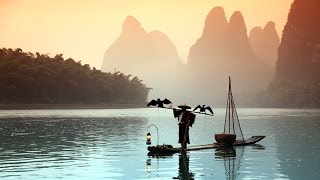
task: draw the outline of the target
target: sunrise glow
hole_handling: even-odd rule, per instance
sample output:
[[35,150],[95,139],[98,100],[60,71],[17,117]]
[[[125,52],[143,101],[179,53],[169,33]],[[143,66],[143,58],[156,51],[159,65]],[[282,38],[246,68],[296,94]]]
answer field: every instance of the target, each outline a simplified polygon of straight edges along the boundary
[[109,47],[121,32],[122,24],[127,15],[131,15],[137,18],[146,31],[159,30],[167,34],[176,46],[180,57],[183,61],[187,61],[190,46],[194,43],[201,34],[206,16],[211,9],[216,6],[223,6],[228,20],[234,11],[240,10],[246,21],[248,32],[255,26],[264,26],[269,21],[274,21],[276,24],[276,28],[280,36],[282,32],[292,0],[282,0],[277,2],[266,0],[261,0],[257,1],[251,0],[203,0],[199,1],[187,0],[160,0],[154,1],[146,0],[132,1],[128,0],[114,1],[97,0],[87,1],[80,1],[72,0],[68,1],[60,0],[53,1],[47,0],[1,0],[0,10],[1,14],[0,29],[0,47],[15,48],[21,47],[24,51],[47,53],[54,55],[58,53],[63,53],[66,58],[71,57],[96,67],[100,69],[105,50]]

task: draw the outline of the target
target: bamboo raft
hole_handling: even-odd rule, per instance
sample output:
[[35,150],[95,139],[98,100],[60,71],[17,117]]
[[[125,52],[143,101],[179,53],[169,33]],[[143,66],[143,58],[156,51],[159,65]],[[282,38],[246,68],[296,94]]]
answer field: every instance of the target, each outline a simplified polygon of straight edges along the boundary
[[[181,147],[173,147],[170,145],[163,145],[153,146],[149,146],[148,149],[151,154],[171,154],[178,153],[184,151],[192,151],[208,149],[213,149],[228,146],[230,146],[230,145],[221,144],[215,143],[211,144],[199,145],[190,146],[183,150]],[[258,142],[265,138],[265,136],[252,136],[252,137],[243,141],[235,141],[231,146],[243,146],[257,143]]]
[[253,136],[245,140],[243,136],[242,130],[240,124],[233,96],[231,86],[231,79],[229,76],[229,86],[227,104],[226,113],[225,117],[224,132],[219,134],[215,134],[215,139],[218,143],[199,145],[190,146],[183,150],[181,147],[173,147],[170,145],[148,146],[149,155],[155,155],[159,154],[164,155],[171,155],[175,153],[187,151],[191,151],[217,148],[235,146],[243,146],[257,143],[258,142],[265,138],[265,136]]

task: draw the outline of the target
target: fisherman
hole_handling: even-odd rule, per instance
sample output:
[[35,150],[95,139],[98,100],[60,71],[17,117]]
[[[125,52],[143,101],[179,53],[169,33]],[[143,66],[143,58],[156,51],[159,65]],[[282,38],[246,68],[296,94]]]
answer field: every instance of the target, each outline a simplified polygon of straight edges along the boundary
[[193,126],[192,125],[194,122],[196,115],[186,109],[191,109],[192,108],[188,106],[184,104],[184,105],[177,106],[181,109],[179,109],[173,108],[173,113],[175,118],[178,118],[179,132],[179,139],[178,143],[181,143],[182,150],[187,148],[187,143],[190,144],[189,135],[189,126]]

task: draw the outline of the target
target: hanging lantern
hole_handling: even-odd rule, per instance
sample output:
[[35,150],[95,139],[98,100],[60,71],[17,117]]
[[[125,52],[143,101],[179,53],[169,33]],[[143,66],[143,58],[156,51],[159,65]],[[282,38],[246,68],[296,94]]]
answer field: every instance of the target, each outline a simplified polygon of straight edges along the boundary
[[148,126],[148,132],[146,136],[146,145],[151,145],[151,138],[150,127],[153,126],[156,128],[157,132],[157,137],[158,137],[157,141],[157,145],[159,145],[159,134],[157,126],[153,124],[152,124]]
[[151,145],[151,134],[149,131],[146,136],[146,145]]

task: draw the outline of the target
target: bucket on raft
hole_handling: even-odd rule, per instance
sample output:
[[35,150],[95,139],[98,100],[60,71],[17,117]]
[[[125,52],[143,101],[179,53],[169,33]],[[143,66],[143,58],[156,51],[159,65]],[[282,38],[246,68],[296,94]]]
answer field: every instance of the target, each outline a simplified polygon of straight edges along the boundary
[[215,139],[218,144],[231,145],[235,142],[236,136],[235,134],[215,134]]

